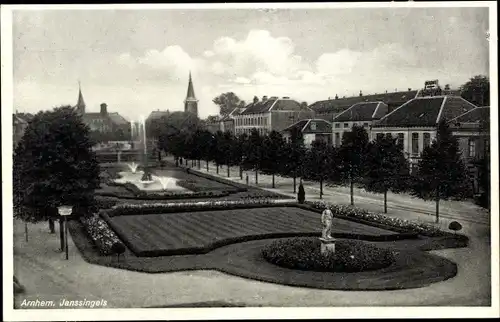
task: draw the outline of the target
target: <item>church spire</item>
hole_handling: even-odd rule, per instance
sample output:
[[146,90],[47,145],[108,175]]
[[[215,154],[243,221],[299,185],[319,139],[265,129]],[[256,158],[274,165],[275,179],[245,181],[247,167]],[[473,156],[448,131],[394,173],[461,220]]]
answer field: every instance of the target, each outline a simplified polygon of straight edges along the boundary
[[191,72],[189,72],[189,80],[186,98],[184,102],[185,112],[188,112],[197,116],[198,116],[198,101],[195,96],[194,87],[192,81]]
[[77,112],[78,112],[81,114],[85,114],[85,109],[86,107],[81,90],[81,85],[80,81],[78,81],[79,87],[79,92],[78,99],[76,107]]
[[186,101],[189,100],[196,100],[195,94],[194,91],[193,82],[192,84],[191,70],[189,73],[189,79],[188,88],[187,92]]

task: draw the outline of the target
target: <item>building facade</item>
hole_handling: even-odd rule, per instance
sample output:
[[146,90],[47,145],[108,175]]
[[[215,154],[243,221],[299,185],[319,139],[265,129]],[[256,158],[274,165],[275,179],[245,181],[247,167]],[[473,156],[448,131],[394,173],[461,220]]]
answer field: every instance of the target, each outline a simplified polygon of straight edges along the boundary
[[249,135],[252,129],[256,129],[261,135],[265,135],[272,131],[281,131],[293,124],[302,119],[314,118],[314,112],[308,106],[303,106],[298,102],[288,97],[281,97],[283,98],[273,97],[269,98],[265,95],[260,102],[256,100],[248,105],[236,115],[234,115],[234,127],[236,135],[245,133]]
[[371,127],[373,123],[380,119],[388,113],[388,105],[382,102],[365,102],[361,103],[356,103],[341,113],[334,117],[332,124],[332,140],[333,146],[337,147],[341,146],[342,138],[345,132],[350,132],[353,125],[362,126],[367,130],[370,136]]
[[416,166],[422,152],[425,147],[429,146],[436,137],[437,125],[442,120],[449,122],[468,112],[478,107],[458,96],[431,96],[429,97],[419,97],[409,101],[373,124],[371,132],[371,141],[378,137],[390,134],[392,137],[397,138],[398,143],[402,145],[405,153],[412,167]]
[[320,141],[324,142],[329,145],[333,144],[332,143],[332,138],[331,134],[332,130],[332,124],[326,120],[320,119],[304,119],[306,120],[301,120],[293,124],[282,131],[283,138],[288,142],[291,138],[291,135],[294,130],[299,130],[302,134],[303,139],[305,147],[310,147],[314,141]]

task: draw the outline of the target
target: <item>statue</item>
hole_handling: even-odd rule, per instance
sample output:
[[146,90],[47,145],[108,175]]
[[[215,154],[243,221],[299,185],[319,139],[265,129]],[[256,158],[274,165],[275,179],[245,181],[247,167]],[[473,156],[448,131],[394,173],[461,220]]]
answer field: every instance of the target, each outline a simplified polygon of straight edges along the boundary
[[321,221],[323,226],[322,237],[323,239],[328,240],[332,239],[333,237],[331,236],[332,230],[333,218],[333,214],[328,206],[326,209],[322,212]]

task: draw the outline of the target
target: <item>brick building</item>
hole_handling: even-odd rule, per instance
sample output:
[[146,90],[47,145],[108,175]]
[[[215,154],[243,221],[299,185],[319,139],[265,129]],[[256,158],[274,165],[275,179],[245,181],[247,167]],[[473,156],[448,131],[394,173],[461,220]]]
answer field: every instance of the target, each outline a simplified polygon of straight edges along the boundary
[[264,96],[261,101],[255,100],[234,116],[234,122],[235,134],[250,133],[254,127],[262,136],[272,131],[281,131],[289,126],[302,119],[314,118],[314,113],[308,106],[303,106],[298,102],[288,97],[270,97]]

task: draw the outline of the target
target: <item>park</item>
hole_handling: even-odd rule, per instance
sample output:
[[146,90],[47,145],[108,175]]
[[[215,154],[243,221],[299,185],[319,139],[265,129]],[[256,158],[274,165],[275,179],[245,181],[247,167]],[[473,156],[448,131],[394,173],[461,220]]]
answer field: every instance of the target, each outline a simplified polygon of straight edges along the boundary
[[[14,161],[14,238],[15,308],[22,308],[23,301],[41,297],[58,302],[61,296],[85,298],[89,300],[107,299],[109,308],[151,307],[302,306],[390,305],[491,305],[490,275],[489,214],[473,205],[450,200],[442,193],[441,220],[436,223],[431,215],[435,200],[417,199],[391,188],[398,180],[388,180],[391,174],[387,172],[381,192],[385,192],[382,201],[352,183],[354,170],[361,176],[360,164],[352,155],[363,153],[355,149],[333,152],[322,146],[324,150],[346,158],[343,169],[348,169],[347,185],[330,185],[331,178],[344,177],[341,171],[328,175],[320,170],[335,168],[324,152],[312,151],[303,163],[321,174],[291,169],[289,177],[269,170],[275,166],[266,155],[263,169],[250,166],[250,156],[243,162],[226,162],[236,154],[223,136],[220,144],[214,157],[202,156],[202,148],[178,143],[179,136],[164,142],[171,149],[158,159],[149,149],[145,123],[136,126],[132,159],[116,162],[98,163],[87,130],[71,108],[63,107],[36,114],[16,150]],[[331,236],[322,235],[324,209],[332,211],[328,226]],[[333,251],[324,253],[322,244],[325,237],[335,245]],[[446,192],[461,190],[449,180]],[[359,141],[362,131],[353,127],[354,138]],[[31,157],[33,149],[40,149],[42,158]],[[352,193],[356,191],[356,205],[352,204]],[[219,169],[226,165],[227,174]]]

